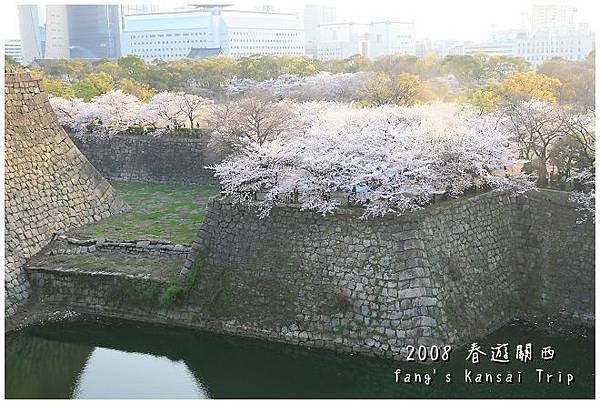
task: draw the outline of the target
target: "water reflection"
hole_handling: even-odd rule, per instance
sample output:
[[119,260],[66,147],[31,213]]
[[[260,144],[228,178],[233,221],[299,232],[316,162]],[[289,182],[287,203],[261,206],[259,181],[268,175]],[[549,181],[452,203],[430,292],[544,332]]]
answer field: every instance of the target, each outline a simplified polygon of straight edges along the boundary
[[74,390],[73,398],[184,398],[188,399],[201,398],[207,398],[208,394],[190,371],[183,361],[174,361],[165,357],[133,352],[126,352],[104,348],[95,348],[87,361]]
[[[454,372],[457,381],[447,385],[440,379],[430,387],[418,384],[400,385],[394,383],[394,370],[399,366],[405,371],[431,371],[429,366],[393,362],[374,358],[336,354],[331,352],[241,338],[113,320],[82,320],[74,322],[33,327],[6,336],[6,372],[5,391],[8,398],[151,398],[320,397],[446,397],[450,398],[461,397],[594,397],[594,345],[593,330],[585,330],[585,335],[553,336],[517,323],[503,328],[489,337],[478,342],[484,347],[506,342],[512,344],[531,342],[537,347],[551,344],[557,351],[557,361],[502,365],[481,363],[478,371],[522,371],[529,376],[522,385],[466,385],[459,380],[465,366],[465,352],[454,352],[451,363],[433,365],[439,373]],[[575,372],[575,386],[541,385],[534,382],[535,368],[541,366],[548,371]]]

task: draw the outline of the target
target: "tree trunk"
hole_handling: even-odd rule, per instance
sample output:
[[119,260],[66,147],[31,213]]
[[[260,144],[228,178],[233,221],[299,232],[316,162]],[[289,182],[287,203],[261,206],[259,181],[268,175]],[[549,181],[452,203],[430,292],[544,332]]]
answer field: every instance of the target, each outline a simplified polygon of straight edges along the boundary
[[536,184],[537,187],[546,187],[547,185],[547,178],[548,176],[546,159],[545,155],[540,155],[539,161],[538,174],[538,178]]

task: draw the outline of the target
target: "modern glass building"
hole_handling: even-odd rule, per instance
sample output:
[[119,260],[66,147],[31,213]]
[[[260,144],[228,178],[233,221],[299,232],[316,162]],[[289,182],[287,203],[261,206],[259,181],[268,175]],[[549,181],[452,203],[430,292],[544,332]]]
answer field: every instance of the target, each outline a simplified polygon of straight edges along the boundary
[[119,5],[68,5],[67,10],[69,33],[69,43],[70,57],[75,58],[117,58],[120,56],[119,13]]

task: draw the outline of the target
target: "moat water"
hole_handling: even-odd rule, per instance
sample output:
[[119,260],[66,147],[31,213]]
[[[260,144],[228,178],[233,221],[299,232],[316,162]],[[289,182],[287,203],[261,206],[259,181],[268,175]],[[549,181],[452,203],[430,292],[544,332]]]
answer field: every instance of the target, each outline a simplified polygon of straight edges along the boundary
[[[356,355],[343,354],[239,337],[225,336],[177,328],[168,328],[131,322],[103,319],[74,321],[36,326],[6,335],[5,376],[5,398],[156,398],[333,397],[467,398],[567,397],[594,398],[594,331],[586,328],[567,335],[554,335],[518,322],[506,326],[486,338],[476,341],[487,355],[476,365],[467,360],[468,350],[452,350],[449,362],[427,365],[392,361]],[[501,374],[504,381],[509,372],[514,375],[514,383],[475,384],[476,373]],[[426,373],[432,376],[430,385],[396,383],[395,369],[400,369],[400,382],[407,374],[419,373],[424,381]],[[509,363],[490,362],[491,347],[508,342]],[[524,363],[516,359],[516,345],[532,343],[532,362]],[[540,351],[543,346],[551,346],[555,351],[554,360],[541,360]],[[537,369],[543,369],[544,383],[539,383]],[[465,369],[469,372],[473,384],[466,382]],[[546,373],[554,375],[550,384],[546,383]],[[451,383],[446,382],[446,374],[451,374]],[[520,371],[522,384],[516,383]],[[572,382],[568,385],[568,374],[572,375]]]

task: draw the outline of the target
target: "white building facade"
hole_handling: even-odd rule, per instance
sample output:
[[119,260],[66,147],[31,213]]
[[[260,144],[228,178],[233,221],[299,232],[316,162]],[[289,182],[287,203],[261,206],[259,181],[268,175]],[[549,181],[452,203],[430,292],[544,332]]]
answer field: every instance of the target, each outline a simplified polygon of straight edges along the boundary
[[569,60],[580,60],[585,58],[595,47],[595,35],[587,29],[587,25],[581,25],[576,29],[570,29],[566,27],[562,29],[548,30],[537,31],[529,35],[516,39],[515,44],[515,55],[523,58],[529,62],[533,68],[536,68],[545,61],[557,57],[563,58]]
[[346,58],[358,54],[368,56],[366,48],[365,33],[367,28],[366,24],[360,24],[349,22],[341,23],[323,24],[319,26],[318,58],[322,60],[327,60],[337,58]]
[[304,39],[303,30],[295,14],[249,11],[224,10],[218,6],[190,10],[159,13],[136,14],[123,17],[123,29],[121,35],[121,46],[123,55],[134,54],[149,62],[159,59],[167,61],[179,59],[187,56],[192,48],[222,48],[223,54],[235,57],[249,56],[256,54],[285,55],[304,55]]
[[17,39],[6,39],[4,45],[4,52],[5,56],[12,57],[17,63],[22,64],[23,62],[22,49],[21,44],[21,40]]
[[336,10],[334,7],[330,7],[314,4],[309,5],[305,5],[303,17],[304,21],[305,41],[305,50],[307,55],[314,58],[318,58],[318,49],[320,34],[320,25],[327,24],[331,24],[336,22]]
[[416,55],[416,39],[415,24],[412,22],[399,22],[386,21],[382,22],[373,22],[369,24],[369,57],[376,58],[383,55],[396,54]]
[[544,30],[560,27],[565,27],[574,28],[576,24],[576,16],[577,10],[575,7],[567,5],[549,4],[540,4],[532,6],[532,23],[531,27],[533,31]]
[[465,43],[463,47],[463,54],[468,55],[473,55],[479,53],[484,53],[493,56],[515,56],[516,52],[516,42],[517,38],[521,38],[526,36],[526,32],[523,30],[508,30],[504,31],[496,31],[492,33],[490,38],[488,41],[481,43]]
[[67,10],[67,5],[46,5],[46,37],[44,55],[44,59],[52,59],[69,58],[70,56],[69,43],[69,28]]

